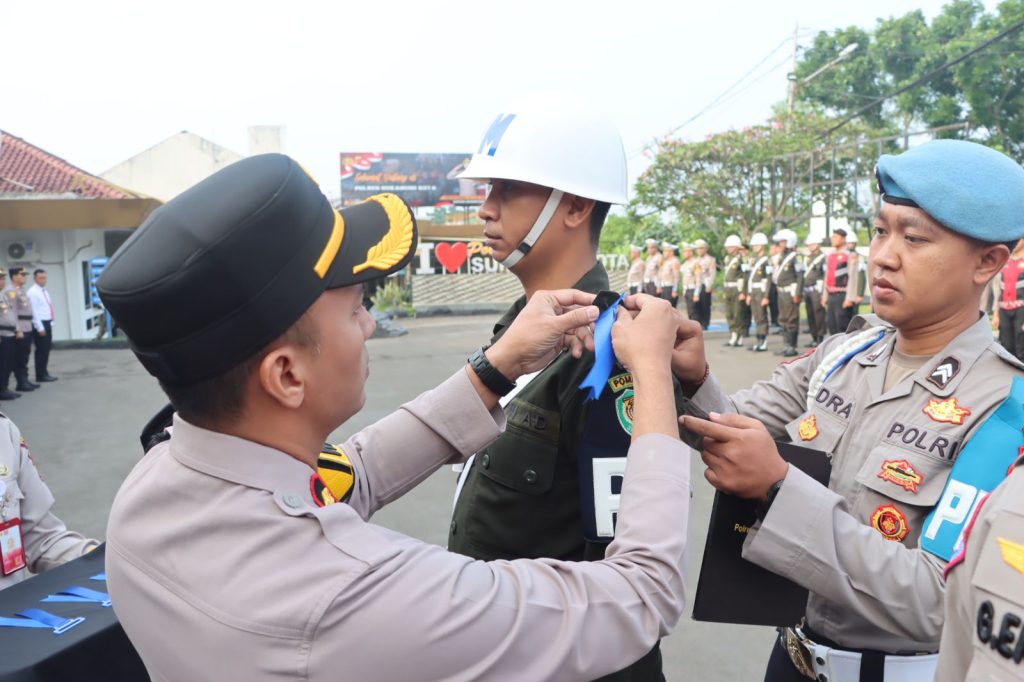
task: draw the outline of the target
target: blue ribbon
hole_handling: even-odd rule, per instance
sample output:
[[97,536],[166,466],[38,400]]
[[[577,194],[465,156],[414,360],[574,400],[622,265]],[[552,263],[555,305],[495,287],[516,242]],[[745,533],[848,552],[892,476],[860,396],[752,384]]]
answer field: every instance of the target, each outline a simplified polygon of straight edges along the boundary
[[64,618],[40,609],[27,609],[16,614],[19,618],[0,618],[0,626],[30,628],[42,628],[51,629],[54,634],[62,634],[85,621],[84,617],[71,618]]
[[112,603],[107,593],[76,586],[72,586],[54,595],[50,595],[43,599],[44,602],[84,602],[97,603],[105,607],[110,607]]
[[96,575],[90,577],[90,580],[99,581],[104,581],[104,583],[107,579],[107,576],[105,572],[103,572]]
[[614,303],[601,313],[595,324],[594,336],[595,352],[595,359],[592,369],[580,384],[579,389],[591,389],[586,400],[594,400],[599,398],[605,387],[616,362],[616,358],[612,344],[611,331],[616,318],[618,307],[625,296],[624,292]]

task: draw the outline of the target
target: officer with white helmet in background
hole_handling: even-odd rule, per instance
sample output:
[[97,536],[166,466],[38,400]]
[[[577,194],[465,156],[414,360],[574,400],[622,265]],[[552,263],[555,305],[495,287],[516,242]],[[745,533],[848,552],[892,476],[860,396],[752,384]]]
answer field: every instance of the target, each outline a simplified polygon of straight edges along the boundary
[[[613,479],[623,474],[633,421],[633,378],[625,369],[616,367],[599,398],[589,401],[580,386],[593,365],[594,356],[588,353],[578,362],[565,353],[539,372],[502,387],[508,427],[504,434],[466,463],[459,480],[448,539],[449,550],[484,560],[546,557],[565,560],[600,560],[613,537],[618,498],[610,494]],[[487,246],[520,281],[525,292],[496,323],[490,344],[499,340],[536,290],[571,288],[593,293],[610,289],[608,276],[596,256],[601,227],[611,204],[627,203],[627,176],[625,152],[617,129],[596,111],[571,97],[549,96],[532,98],[503,112],[491,124],[463,176],[491,183],[489,194],[479,210]],[[624,656],[620,671],[602,680],[662,680],[660,647],[656,646],[639,661]],[[650,239],[647,272],[655,278],[663,259]],[[606,489],[610,495],[597,496],[594,489]]]
[[727,255],[723,269],[723,286],[725,290],[725,301],[727,322],[730,332],[730,338],[724,345],[734,347],[741,347],[748,332],[748,328],[744,326],[743,309],[747,287],[747,275],[749,268],[741,252],[742,243],[738,235],[732,234],[727,236],[724,245]]
[[799,308],[803,287],[803,263],[796,249],[797,237],[791,229],[782,229],[775,233],[772,241],[783,249],[778,255],[780,263],[771,276],[778,290],[779,322],[784,339],[784,348],[776,354],[786,357],[794,357],[799,354],[797,350],[799,327]]
[[748,350],[759,352],[767,351],[769,289],[771,282],[772,268],[770,256],[765,252],[768,240],[764,233],[757,232],[751,238],[750,244],[754,251],[747,286],[747,295],[755,327],[756,341]]

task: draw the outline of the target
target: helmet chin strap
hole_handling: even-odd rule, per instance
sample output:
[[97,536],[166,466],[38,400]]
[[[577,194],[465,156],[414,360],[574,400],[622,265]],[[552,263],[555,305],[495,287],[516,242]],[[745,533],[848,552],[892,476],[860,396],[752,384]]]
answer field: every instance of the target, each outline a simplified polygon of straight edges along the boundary
[[527,255],[546,229],[564,194],[561,190],[552,189],[551,193],[531,229],[516,248],[506,258],[502,264],[507,268],[512,268],[517,264]]

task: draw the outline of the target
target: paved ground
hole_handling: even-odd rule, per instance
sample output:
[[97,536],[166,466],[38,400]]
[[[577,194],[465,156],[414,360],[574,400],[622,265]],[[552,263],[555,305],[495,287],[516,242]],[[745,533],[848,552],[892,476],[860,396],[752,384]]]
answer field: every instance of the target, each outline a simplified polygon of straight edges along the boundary
[[[71,525],[97,538],[104,536],[108,509],[123,477],[142,454],[137,434],[149,417],[165,403],[161,391],[127,350],[61,350],[52,354],[51,370],[60,380],[1,407],[22,428],[39,466],[58,499],[56,512]],[[370,341],[371,368],[366,409],[334,435],[341,439],[379,418],[402,402],[435,385],[459,367],[471,351],[489,336],[492,317],[435,317],[401,321],[411,332],[403,337]],[[675,633],[662,644],[668,680],[760,680],[774,633],[770,629],[697,623],[684,616]],[[379,513],[374,521],[431,542],[445,543],[455,476],[445,467],[411,493]],[[778,359],[771,353],[755,353],[723,347],[723,334],[708,336],[709,360],[726,390],[735,390],[767,376]],[[702,479],[703,466],[695,455],[689,596],[692,601],[706,534],[713,490]],[[771,351],[782,345],[777,335],[770,340]]]

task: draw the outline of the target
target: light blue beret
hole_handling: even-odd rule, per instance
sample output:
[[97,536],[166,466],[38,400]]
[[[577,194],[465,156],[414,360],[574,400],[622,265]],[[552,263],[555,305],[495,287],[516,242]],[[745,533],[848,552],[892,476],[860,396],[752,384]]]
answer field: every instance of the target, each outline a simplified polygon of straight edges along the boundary
[[960,140],[934,140],[896,156],[883,154],[878,161],[876,173],[880,192],[885,202],[918,207],[950,230],[987,242],[1010,242],[1024,237],[1024,168],[1002,153],[979,144]]

